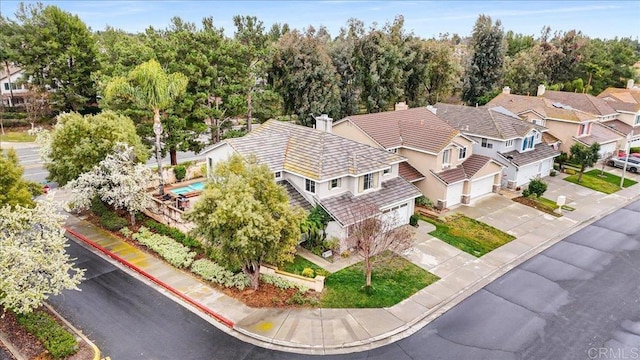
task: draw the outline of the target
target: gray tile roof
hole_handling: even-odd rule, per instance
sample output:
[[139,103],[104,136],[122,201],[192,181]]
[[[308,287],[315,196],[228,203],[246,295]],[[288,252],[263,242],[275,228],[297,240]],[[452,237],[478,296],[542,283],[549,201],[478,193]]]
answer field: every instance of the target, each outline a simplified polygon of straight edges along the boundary
[[449,123],[450,125],[464,133],[506,140],[516,138],[522,138],[532,129],[544,130],[544,128],[529,122],[524,121],[516,115],[503,107],[474,107],[441,103],[437,103],[435,106],[437,110],[437,115]]
[[381,189],[363,195],[355,196],[350,192],[335,196],[318,200],[321,206],[336,220],[344,226],[350,225],[356,222],[355,216],[352,212],[357,212],[360,206],[375,206],[378,210],[392,205],[404,200],[414,199],[422,195],[416,187],[400,177],[397,177],[381,183]]
[[600,123],[592,123],[591,133],[589,136],[579,137],[574,137],[574,139],[587,145],[590,145],[596,142],[603,144],[612,142],[621,139],[623,136],[619,134],[619,133]]
[[604,100],[612,107],[617,110],[636,112],[640,111],[640,88],[633,87],[635,88],[607,88],[597,97]]
[[445,170],[438,173],[431,172],[447,184],[451,184],[465,180],[469,180],[482,168],[487,164],[492,161],[492,158],[483,155],[473,154],[460,165],[455,168]]
[[242,137],[225,140],[235,151],[244,156],[254,154],[261,163],[265,163],[274,171],[282,169],[318,181],[341,176],[362,174],[380,170],[386,168],[391,164],[405,161],[404,157],[378,148],[356,142],[327,132],[275,120],[270,120],[257,129]]
[[411,147],[433,153],[440,153],[459,132],[443,120],[424,107],[402,110],[350,116],[340,121],[350,121],[362,130],[375,141],[386,149],[404,146]]
[[520,167],[537,162],[538,161],[558,156],[560,153],[559,151],[555,150],[550,146],[545,144],[538,144],[533,150],[527,151],[522,153],[516,150],[505,153],[498,153],[502,156],[508,161],[512,163],[517,167]]
[[312,206],[300,193],[289,181],[284,180],[277,183],[284,188],[287,193],[289,197],[289,202],[291,206],[297,206],[302,208],[306,211],[310,211],[312,208]]

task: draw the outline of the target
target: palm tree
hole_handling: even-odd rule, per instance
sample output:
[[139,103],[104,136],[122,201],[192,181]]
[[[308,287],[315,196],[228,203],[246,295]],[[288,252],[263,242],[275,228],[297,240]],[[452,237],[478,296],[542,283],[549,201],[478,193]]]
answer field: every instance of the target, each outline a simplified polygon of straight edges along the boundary
[[131,102],[137,106],[153,111],[154,117],[153,129],[155,136],[155,143],[159,182],[159,194],[164,195],[164,180],[162,175],[161,152],[161,135],[163,130],[160,118],[160,111],[167,109],[173,104],[175,100],[185,92],[188,80],[186,76],[181,73],[167,74],[156,60],[151,60],[137,66],[125,77],[115,77],[105,86],[105,97],[108,102],[119,98]]

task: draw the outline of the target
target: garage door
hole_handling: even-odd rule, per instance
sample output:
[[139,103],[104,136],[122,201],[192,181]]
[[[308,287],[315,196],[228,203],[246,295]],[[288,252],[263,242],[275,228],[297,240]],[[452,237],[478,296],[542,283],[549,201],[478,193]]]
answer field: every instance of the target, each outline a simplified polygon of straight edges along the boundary
[[600,159],[607,157],[607,156],[615,153],[616,147],[616,143],[608,143],[610,144],[601,145],[601,148],[599,152]]
[[471,186],[471,199],[474,199],[480,196],[491,193],[493,189],[494,177],[490,176],[488,177],[472,181]]
[[383,214],[386,220],[394,222],[396,226],[400,226],[409,223],[409,217],[408,208],[409,208],[407,203],[400,205],[383,211]]
[[447,191],[446,202],[446,206],[449,207],[459,204],[461,202],[461,198],[463,189],[463,183],[461,182],[462,183],[455,184],[448,186]]

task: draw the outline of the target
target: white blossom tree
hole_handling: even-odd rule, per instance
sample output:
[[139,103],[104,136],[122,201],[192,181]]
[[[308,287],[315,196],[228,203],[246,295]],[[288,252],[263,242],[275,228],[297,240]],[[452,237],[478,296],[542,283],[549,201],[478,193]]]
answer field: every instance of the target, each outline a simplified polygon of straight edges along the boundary
[[144,210],[150,205],[150,197],[146,190],[152,178],[152,171],[146,165],[135,162],[135,149],[126,143],[117,143],[112,153],[110,154],[90,171],[82,174],[76,179],[69,182],[65,187],[71,190],[73,199],[70,205],[72,209],[81,210],[89,208],[92,200],[97,196],[104,202],[112,206],[116,209],[126,209],[130,214],[132,223],[135,223],[135,214]]
[[29,208],[18,206],[12,210],[9,206],[0,207],[0,305],[5,308],[20,313],[28,313],[39,307],[51,295],[56,295],[66,289],[74,289],[78,290],[77,286],[83,278],[84,270],[72,266],[71,260],[65,251],[66,243],[63,226],[65,217],[59,213],[50,195],[43,201],[38,202],[34,208]]

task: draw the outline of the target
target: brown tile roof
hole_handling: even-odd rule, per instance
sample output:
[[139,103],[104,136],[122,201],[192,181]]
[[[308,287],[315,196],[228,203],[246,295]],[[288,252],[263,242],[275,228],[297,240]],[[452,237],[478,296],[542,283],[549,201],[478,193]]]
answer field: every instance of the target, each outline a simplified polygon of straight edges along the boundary
[[455,128],[467,134],[506,140],[526,136],[533,128],[540,129],[545,129],[545,128],[523,120],[508,110],[503,107],[475,107],[438,103],[434,106],[438,109],[436,114]]
[[491,107],[501,106],[516,114],[520,115],[532,110],[544,118],[550,118],[578,122],[596,119],[597,115],[576,109],[564,106],[546,98],[541,97],[507,94],[501,93],[484,106]]
[[519,167],[533,163],[538,161],[555,157],[561,153],[559,151],[555,150],[550,146],[545,144],[538,144],[533,150],[527,151],[522,153],[516,150],[505,153],[498,153],[508,161],[512,163],[517,167]]
[[356,222],[351,211],[357,211],[359,206],[374,206],[378,209],[382,209],[406,200],[414,199],[422,195],[416,187],[400,177],[397,177],[381,183],[381,189],[363,195],[355,196],[350,193],[345,193],[331,197],[318,200],[321,206],[336,220],[345,227]]
[[302,208],[307,211],[310,211],[312,208],[312,206],[290,182],[286,180],[284,180],[277,183],[284,188],[287,193],[289,197],[289,202],[291,206],[297,206]]
[[625,135],[629,134],[632,132],[633,128],[632,126],[624,122],[617,119],[614,119],[614,120],[603,122],[601,124],[610,128],[617,132],[619,132]]
[[612,142],[621,139],[622,135],[611,129],[610,128],[599,123],[593,123],[591,130],[591,134],[589,136],[579,137],[574,137],[574,139],[587,145],[590,145],[596,142],[603,144]]
[[629,89],[625,88],[608,88],[598,95],[598,98],[602,99],[608,102],[614,109],[619,110],[632,112],[636,112],[640,111],[640,88],[633,88]]
[[404,146],[418,149],[433,153],[438,153],[444,149],[459,132],[446,122],[424,107],[411,109],[350,116],[340,121],[350,121],[361,129],[370,137],[386,149]]
[[413,183],[414,182],[425,178],[425,176],[407,162],[403,162],[399,164],[399,175],[403,178],[409,182]]
[[493,160],[489,157],[483,155],[473,154],[460,165],[458,167],[442,171],[438,173],[431,172],[447,184],[451,184],[465,180],[469,180],[481,169],[487,164]]
[[542,142],[549,145],[559,143],[557,142],[561,142],[562,141],[552,134],[548,132],[543,132],[542,135]]
[[549,99],[555,102],[559,102],[563,104],[571,106],[573,108],[589,113],[596,114],[601,116],[615,114],[616,112],[609,104],[608,102],[589,94],[567,92],[546,90],[543,94],[542,97]]
[[310,128],[274,120],[270,120],[257,129],[242,137],[225,140],[235,151],[242,155],[255,155],[261,163],[266,163],[273,171],[283,169],[317,181],[347,175],[357,175],[371,172],[386,168],[391,164],[401,162],[406,159],[393,153],[374,147],[356,142],[333,134]]

